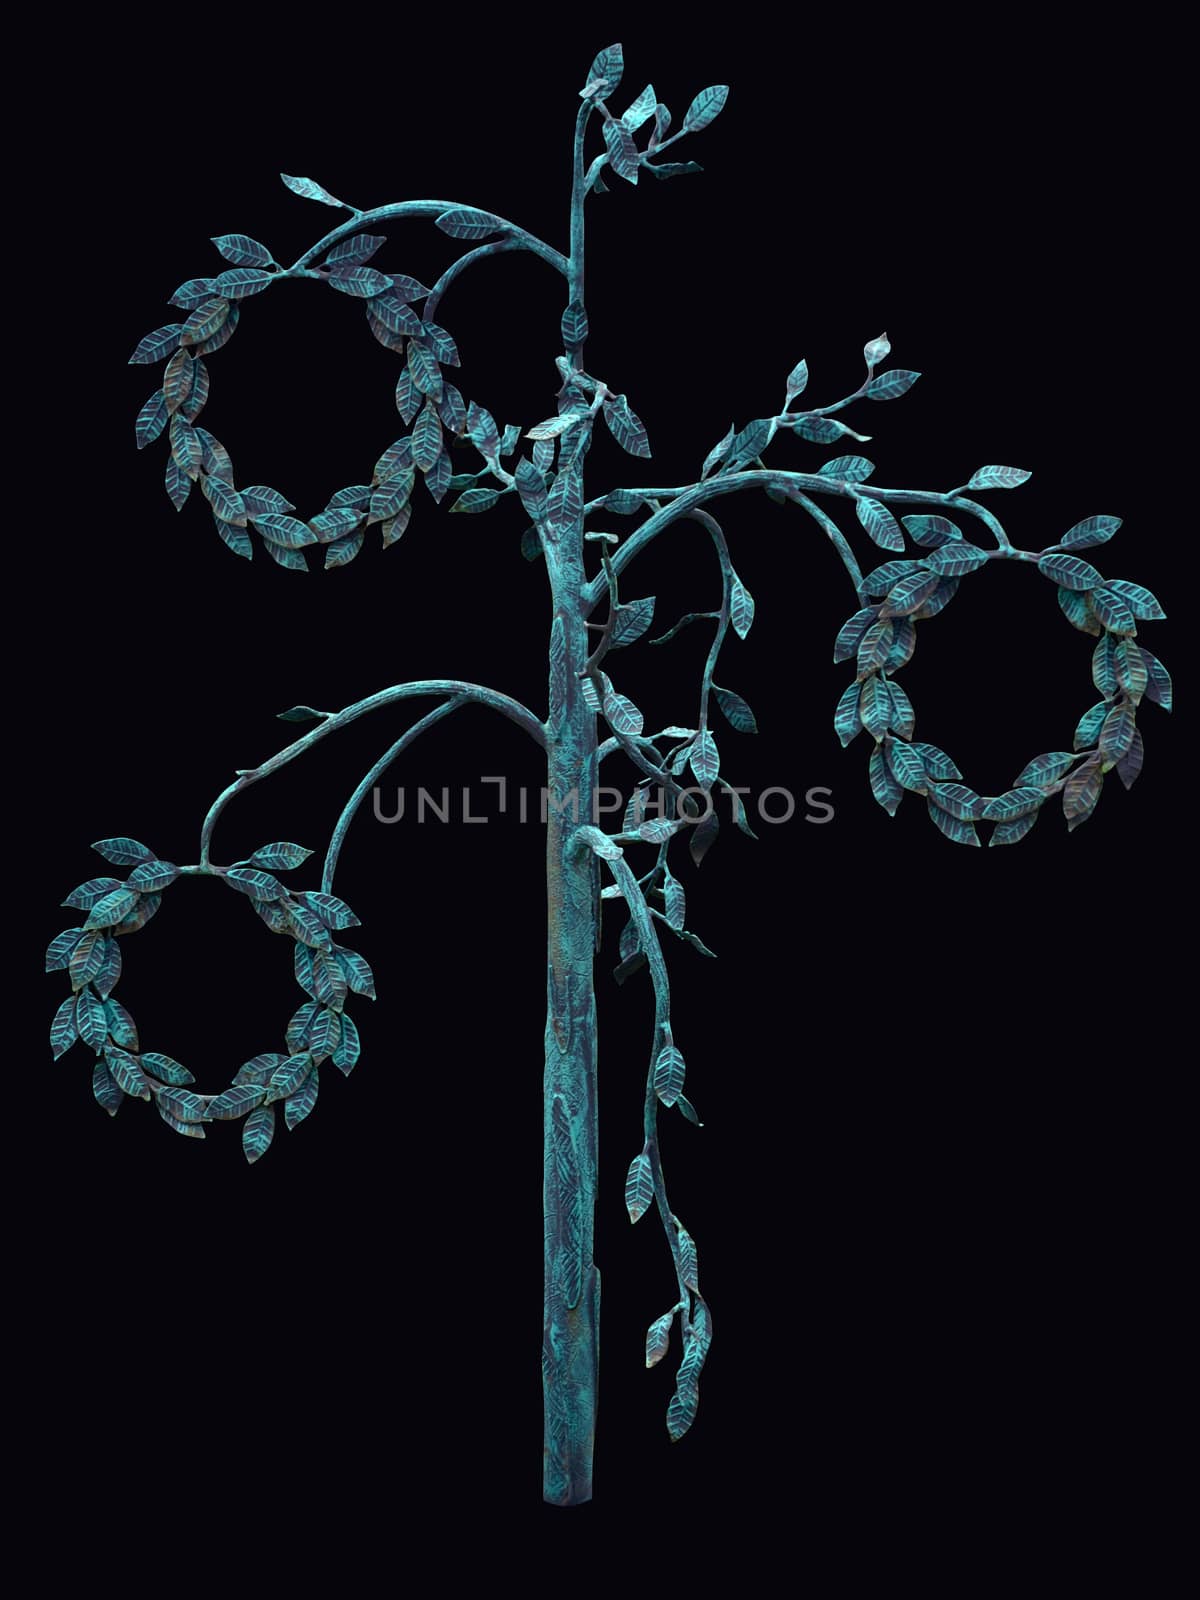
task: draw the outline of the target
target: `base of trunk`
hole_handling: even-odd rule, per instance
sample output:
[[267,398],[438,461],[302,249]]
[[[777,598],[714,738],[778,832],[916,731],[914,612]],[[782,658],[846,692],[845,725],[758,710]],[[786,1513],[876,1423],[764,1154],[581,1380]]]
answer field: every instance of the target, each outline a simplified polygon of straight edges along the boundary
[[543,1499],[550,1504],[567,1506],[585,1503],[592,1498],[592,1470],[597,1400],[600,1276],[594,1266],[588,1271],[579,1304],[571,1310],[560,1306],[545,1324],[543,1347],[544,1431]]

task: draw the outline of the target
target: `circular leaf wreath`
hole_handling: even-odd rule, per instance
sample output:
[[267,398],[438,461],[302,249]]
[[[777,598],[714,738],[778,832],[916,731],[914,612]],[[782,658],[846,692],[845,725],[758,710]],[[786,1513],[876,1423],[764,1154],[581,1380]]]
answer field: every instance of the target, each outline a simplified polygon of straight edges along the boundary
[[[281,1103],[289,1131],[309,1115],[317,1102],[319,1065],[328,1060],[347,1076],[361,1054],[357,1027],[344,1008],[349,992],[375,998],[373,972],[364,957],[334,941],[333,934],[359,923],[347,904],[331,894],[285,889],[273,872],[297,868],[312,852],[287,841],[265,846],[231,867],[180,867],[162,860],[137,841],[119,836],[93,845],[108,862],[133,867],[126,880],[100,876],[77,887],[62,904],[88,912],[85,923],[60,933],[47,948],[46,971],[67,970],[73,990],[55,1014],[49,1037],[56,1060],[79,1040],[96,1052],[92,1089],[99,1104],[114,1116],[126,1096],[154,1101],[165,1124],[184,1136],[204,1139],[207,1122],[243,1119],[242,1144],[248,1162],[258,1161],[273,1141],[276,1104]],[[122,971],[120,938],[143,927],[159,908],[163,892],[184,875],[215,875],[247,897],[268,927],[293,939],[296,978],[307,998],[286,1026],[286,1051],[258,1054],[238,1068],[229,1087],[215,1096],[192,1091],[193,1075],[169,1055],[140,1049],[137,1028],[128,1010],[111,996]]]
[[[1037,554],[1007,546],[987,551],[964,539],[958,527],[942,515],[912,515],[901,519],[912,540],[932,552],[924,558],[888,561],[864,578],[863,597],[879,603],[864,606],[845,622],[836,638],[834,662],[855,658],[858,672],[838,701],[833,724],[844,747],[864,728],[874,739],[868,776],[874,797],[893,816],[906,790],[925,796],[932,821],[951,841],[979,846],[976,821],[995,822],[989,845],[1013,844],[1032,830],[1044,801],[1061,791],[1069,831],[1088,819],[1097,804],[1105,775],[1114,768],[1128,790],[1143,767],[1143,746],[1135,715],[1143,697],[1171,710],[1172,686],[1166,667],[1135,640],[1138,622],[1165,619],[1164,611],[1152,592],[1132,582],[1105,579],[1092,564],[1068,552],[1105,543],[1121,525],[1118,517],[1089,517],[1072,528],[1057,545]],[[962,577],[1002,558],[1036,562],[1039,572],[1056,584],[1060,609],[1075,628],[1097,638],[1092,660],[1093,681],[1102,698],[1078,721],[1071,751],[1046,752],[1027,763],[1004,794],[984,797],[965,785],[954,761],[935,745],[913,741],[915,715],[908,695],[892,676],[913,656],[917,622],[936,616],[955,595]]]
[[[384,548],[400,539],[411,517],[410,495],[418,468],[438,504],[450,488],[467,488],[453,510],[483,511],[499,497],[499,490],[471,487],[498,459],[516,449],[521,431],[512,425],[501,435],[488,411],[465,402],[459,390],[443,376],[442,366],[460,364],[455,342],[446,330],[412,308],[434,292],[411,276],[383,273],[366,264],[386,240],[364,233],[336,243],[319,268],[282,269],[262,244],[242,234],[229,234],[212,241],[232,266],[214,277],[190,278],[169,299],[187,318],[154,330],[141,340],[130,359],[134,365],[166,361],[162,382],[141,408],[134,427],[139,450],[166,433],[170,449],[165,475],[166,494],[180,511],[196,483],[211,507],[219,536],[238,556],[253,557],[252,527],[275,562],[290,570],[308,570],[303,548],[316,544],[326,545],[325,568],[346,566],[362,549],[368,526],[379,524]],[[212,388],[206,359],[228,343],[239,323],[241,302],[287,277],[313,277],[364,303],[367,323],[380,343],[406,360],[396,386],[396,405],[411,433],[396,440],[376,463],[370,481],[335,492],[322,512],[306,521],[293,515],[296,508],[281,492],[263,485],[237,487],[229,451],[198,421]],[[489,463],[478,473],[453,475],[445,436],[466,434],[476,441]]]

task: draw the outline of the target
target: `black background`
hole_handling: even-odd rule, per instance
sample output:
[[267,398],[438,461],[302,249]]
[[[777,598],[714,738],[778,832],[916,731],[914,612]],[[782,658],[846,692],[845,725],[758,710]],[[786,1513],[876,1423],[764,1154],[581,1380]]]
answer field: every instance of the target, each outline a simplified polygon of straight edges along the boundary
[[[184,1143],[139,1104],[109,1122],[92,1102],[82,1050],[23,1075],[16,1152],[30,1157],[21,1234],[32,1268],[24,1314],[56,1484],[79,1510],[116,1449],[136,1452],[141,1493],[214,1508],[249,1493],[257,1521],[331,1516],[361,1554],[387,1533],[422,1544],[429,1515],[509,1531],[519,1554],[572,1516],[616,1530],[633,1517],[702,1514],[709,1537],[795,1534],[846,1568],[904,1546],[923,1562],[944,1555],[951,1525],[973,1565],[1054,1535],[1061,1560],[1133,1495],[1160,1400],[1147,1366],[1171,1313],[1161,1226],[1178,1178],[1156,1146],[1175,1091],[1171,1050],[1144,1053],[1172,984],[1160,900],[1175,877],[1176,726],[1147,706],[1145,774],[1130,795],[1110,779],[1096,815],[1070,838],[1054,806],[1016,849],[968,851],[943,840],[911,796],[893,821],[869,798],[863,740],[841,752],[830,719],[849,668],[830,666],[831,640],[854,599],[835,554],[804,514],[746,493],[717,508],[759,617],[717,673],[755,706],[761,735],[718,734],[734,782],[832,789],[833,821],[725,830],[701,870],[684,870],[690,924],[720,959],[672,946],[674,1017],[704,1129],[664,1119],[671,1202],[695,1236],[717,1331],[693,1436],[667,1446],[668,1369],[642,1370],[643,1329],[671,1298],[668,1253],[652,1218],[630,1231],[619,1190],[638,1135],[650,985],[614,986],[616,916],[599,967],[602,1167],[596,1253],[603,1277],[601,1416],[593,1507],[569,1514],[540,1506],[540,1089],[545,905],[541,829],[494,817],[486,827],[356,823],[337,874],[381,995],[357,1006],[364,1056],[348,1083],[327,1068],[317,1113],[250,1170],[230,1128]],[[985,496],[1018,544],[1037,549],[1097,511],[1127,519],[1098,564],[1174,599],[1163,353],[1179,315],[1158,145],[1121,86],[1154,87],[1135,41],[1095,33],[1055,52],[1033,31],[1005,41],[924,37],[820,40],[777,22],[756,33],[523,21],[479,35],[456,13],[435,25],[331,22],[306,44],[187,48],[158,34],[79,46],[44,162],[47,184],[71,189],[69,232],[38,353],[51,415],[67,389],[78,426],[55,438],[53,502],[13,626],[34,626],[21,674],[39,709],[38,902],[46,940],[66,921],[53,902],[102,867],[87,841],[124,832],[190,862],[206,806],[232,775],[288,741],[272,714],[297,701],[336,708],[389,683],[444,674],[485,682],[541,705],[548,612],[543,572],[521,560],[519,508],[450,521],[419,485],[405,540],[335,573],[292,574],[223,549],[199,503],[176,515],[160,486],[166,444],[135,453],[131,422],[157,370],[124,365],[179,281],[220,268],[209,235],[244,230],[290,261],[340,218],[283,190],[278,171],[308,174],[363,207],[427,194],[494,209],[565,248],[573,104],[594,49],[620,33],[628,62],[618,110],[651,78],[677,118],[706,83],[733,85],[724,116],[677,150],[706,172],[588,202],[588,368],[631,397],[655,449],[647,465],[596,438],[588,485],[690,482],[713,441],[772,406],[801,354],[819,405],[856,386],[864,341],[888,329],[895,363],[924,373],[903,401],[854,408],[879,483],[949,488],[987,461],[1034,469],[1025,488]],[[308,282],[247,302],[202,420],[231,450],[239,481],[275,484],[310,516],[401,432],[391,399],[397,359],[372,341],[357,304]],[[1089,641],[1062,621],[1050,583],[1015,565],[971,578],[903,671],[923,737],[946,747],[981,792],[997,792],[1038,752],[1062,747],[1092,694]],[[289,948],[216,883],[175,886],[151,928],[125,943],[124,999],[149,1047],[176,1054],[213,1090],[250,1054],[275,1047],[296,1000]],[[462,393],[525,428],[552,410],[562,284],[544,264],[519,253],[481,264],[447,294],[439,317],[459,341]],[[409,715],[400,707],[357,725],[235,802],[216,832],[218,862],[280,837],[321,849],[346,795]],[[538,791],[538,753],[513,726],[469,707],[426,736],[384,782],[457,791],[491,773]],[[639,643],[612,665],[651,725],[689,720],[704,644],[698,628],[660,651]],[[629,572],[627,594],[657,594],[660,621],[713,602],[715,566],[694,524],[666,533]],[[381,264],[431,280],[459,247],[421,221],[391,228]],[[777,458],[814,466],[832,451],[780,440]],[[1174,667],[1181,651],[1159,624],[1144,639]],[[837,511],[865,565],[869,542]]]

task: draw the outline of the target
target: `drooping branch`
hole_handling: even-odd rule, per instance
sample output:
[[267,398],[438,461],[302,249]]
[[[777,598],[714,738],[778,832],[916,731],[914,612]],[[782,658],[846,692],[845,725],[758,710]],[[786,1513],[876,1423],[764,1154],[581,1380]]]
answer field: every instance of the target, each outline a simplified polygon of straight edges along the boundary
[[419,680],[385,689],[336,713],[326,714],[319,725],[256,768],[243,770],[214,802],[203,823],[200,845],[200,863],[207,866],[212,833],[218,817],[233,797],[301,755],[321,739],[371,711],[407,698],[418,696],[435,695],[487,705],[508,717],[524,729],[541,749],[546,747],[545,727],[530,710],[511,697],[486,687],[458,680]]
[[685,1330],[689,1327],[689,1296],[675,1218],[669,1207],[658,1140],[657,1119],[658,1096],[655,1087],[655,1069],[662,1043],[670,1036],[670,986],[666,964],[650,910],[638,881],[618,848],[596,828],[583,828],[578,833],[579,848],[592,847],[609,869],[629,909],[650,972],[655,1000],[654,1025],[644,1104],[644,1151],[650,1163],[656,1204],[668,1239],[680,1292],[680,1304]]
[[668,1106],[678,1105],[690,1121],[699,1119],[682,1093],[685,1067],[682,1055],[675,1047],[671,1031],[669,977],[652,916],[639,882],[625,861],[619,845],[597,827],[585,826],[576,831],[572,843],[578,849],[589,848],[607,865],[629,910],[637,941],[650,969],[655,999],[655,1015],[644,1102],[643,1146],[631,1165],[626,1185],[626,1205],[635,1224],[653,1199],[665,1231],[676,1276],[678,1298],[671,1308],[651,1325],[646,1344],[646,1365],[654,1365],[666,1351],[670,1328],[676,1314],[680,1316],[683,1352],[667,1417],[669,1435],[676,1441],[687,1431],[695,1417],[698,1400],[698,1380],[712,1337],[711,1315],[699,1289],[696,1246],[669,1206],[658,1135],[657,1117],[659,1101]]

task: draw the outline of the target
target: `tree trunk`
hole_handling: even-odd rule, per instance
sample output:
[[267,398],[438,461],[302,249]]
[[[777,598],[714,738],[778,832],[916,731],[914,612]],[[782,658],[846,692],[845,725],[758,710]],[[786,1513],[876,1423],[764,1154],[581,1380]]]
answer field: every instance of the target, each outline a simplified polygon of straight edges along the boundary
[[589,653],[576,590],[564,603],[557,603],[552,633],[547,788],[548,979],[544,1085],[544,1329],[542,1362],[544,1394],[544,1500],[570,1506],[590,1500],[597,1395],[600,1280],[592,1259],[597,1170],[596,1022],[593,979],[598,903],[598,876],[591,850],[568,852],[570,836],[579,824],[592,821],[596,770],[595,717],[582,699],[577,675]]

